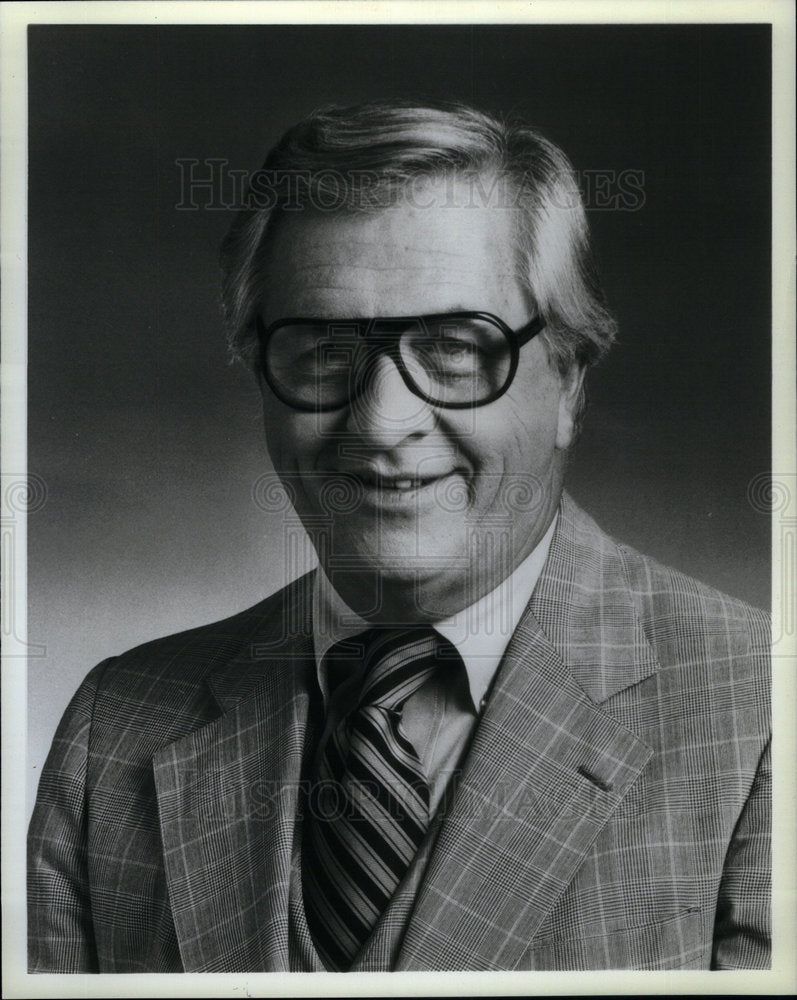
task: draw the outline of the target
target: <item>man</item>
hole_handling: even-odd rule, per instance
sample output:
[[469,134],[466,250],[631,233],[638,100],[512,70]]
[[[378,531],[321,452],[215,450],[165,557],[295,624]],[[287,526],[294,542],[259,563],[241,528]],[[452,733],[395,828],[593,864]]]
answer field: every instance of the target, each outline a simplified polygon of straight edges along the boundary
[[384,104],[319,112],[289,131],[271,153],[225,243],[225,305],[233,349],[252,366],[261,386],[268,446],[275,468],[319,554],[320,569],[232,619],[147,644],[95,667],[75,696],[54,739],[31,828],[30,959],[33,971],[235,971],[766,968],[769,962],[768,640],[764,615],[608,539],[562,490],[566,459],[581,417],[584,371],[609,348],[615,332],[589,264],[585,218],[572,170],[561,151],[534,132],[467,108]]

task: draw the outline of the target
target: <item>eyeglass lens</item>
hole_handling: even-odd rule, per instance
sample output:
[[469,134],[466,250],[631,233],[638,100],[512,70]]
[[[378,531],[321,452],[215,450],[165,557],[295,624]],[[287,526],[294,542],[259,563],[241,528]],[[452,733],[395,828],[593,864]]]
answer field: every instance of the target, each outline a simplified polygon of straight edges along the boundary
[[265,360],[271,379],[285,400],[300,405],[342,406],[359,390],[378,356],[398,339],[398,349],[405,376],[419,395],[438,405],[474,405],[490,398],[502,389],[511,371],[512,349],[503,330],[485,318],[444,318],[436,320],[402,321],[400,333],[392,321],[375,321],[366,329],[363,324],[326,322],[291,324],[278,327],[269,339]]

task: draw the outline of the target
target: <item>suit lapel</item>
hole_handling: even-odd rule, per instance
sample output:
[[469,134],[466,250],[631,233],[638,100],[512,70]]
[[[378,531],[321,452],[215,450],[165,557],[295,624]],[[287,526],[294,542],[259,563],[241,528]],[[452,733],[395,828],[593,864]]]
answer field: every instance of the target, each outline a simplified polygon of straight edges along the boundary
[[[279,971],[288,969],[287,913],[296,801],[304,754],[313,666],[308,597],[299,583],[290,588],[272,616],[245,640],[239,655],[209,680],[223,713],[218,719],[159,751],[153,760],[169,897],[185,971]],[[287,609],[298,607],[305,609],[293,628],[286,630]],[[280,636],[269,644],[268,636]]]
[[533,597],[507,649],[427,870],[397,963],[399,969],[513,969],[522,958],[537,928],[570,882],[589,849],[650,758],[652,750],[599,703],[654,671],[658,664],[639,624],[616,546],[565,497],[547,562]]

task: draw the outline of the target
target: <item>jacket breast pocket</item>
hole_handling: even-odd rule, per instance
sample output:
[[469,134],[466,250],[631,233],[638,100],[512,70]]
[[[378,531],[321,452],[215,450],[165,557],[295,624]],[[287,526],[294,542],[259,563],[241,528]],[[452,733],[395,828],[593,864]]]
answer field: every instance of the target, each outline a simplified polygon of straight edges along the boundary
[[586,935],[575,939],[551,939],[533,942],[519,967],[524,969],[569,971],[625,969],[645,970],[684,969],[706,969],[710,967],[711,953],[711,939],[706,940],[702,911],[694,906],[664,920],[609,931],[603,934]]

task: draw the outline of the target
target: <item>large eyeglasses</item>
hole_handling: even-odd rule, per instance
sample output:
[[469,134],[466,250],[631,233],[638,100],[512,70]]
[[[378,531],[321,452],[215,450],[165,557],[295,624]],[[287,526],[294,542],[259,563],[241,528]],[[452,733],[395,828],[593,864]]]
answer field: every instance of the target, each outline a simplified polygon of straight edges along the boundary
[[459,409],[481,406],[494,401],[507,391],[517,370],[520,349],[542,330],[545,322],[538,316],[517,331],[492,314],[484,312],[452,312],[422,316],[339,320],[291,318],[280,319],[266,327],[258,316],[261,367],[265,380],[280,400],[298,411],[328,411],[344,407],[363,392],[377,357],[383,354],[391,358],[409,389],[432,406]]

